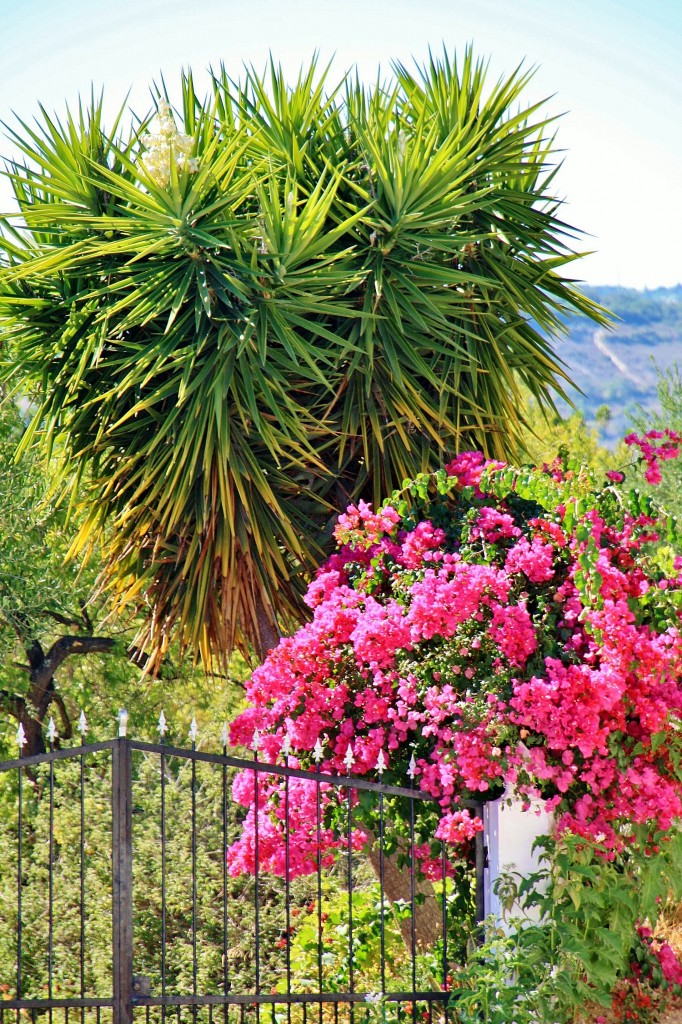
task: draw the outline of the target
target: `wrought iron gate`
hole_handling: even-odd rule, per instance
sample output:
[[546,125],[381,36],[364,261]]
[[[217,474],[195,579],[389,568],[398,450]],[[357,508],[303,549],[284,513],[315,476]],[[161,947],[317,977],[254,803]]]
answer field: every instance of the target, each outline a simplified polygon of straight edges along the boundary
[[[198,750],[120,738],[1,763],[7,814],[0,813],[0,931],[0,980],[0,1024],[57,1015],[64,1022],[131,1024],[143,1014],[145,1021],[212,1022],[215,1017],[241,1024],[337,1024],[448,1021],[449,922],[458,898],[445,844],[440,846],[441,878],[434,883],[442,925],[437,951],[422,955],[413,932],[420,898],[415,881],[419,837],[415,835],[415,811],[432,799],[418,790],[261,762]],[[231,797],[234,773],[254,787],[256,803],[275,779],[283,789],[284,866],[278,879],[263,870],[272,845],[269,821],[255,814],[255,841],[246,852],[253,859],[247,879],[228,869],[228,854],[245,812]],[[407,896],[401,911],[412,930],[412,943],[397,945],[395,913],[385,894],[384,862],[389,856],[390,813],[397,801],[407,808],[402,860]],[[289,824],[305,798],[317,812],[316,860],[306,877],[294,878],[295,836]],[[370,881],[354,836],[354,807],[374,802],[381,871]],[[483,837],[479,833],[469,875],[476,920],[482,920]],[[332,826],[324,819],[333,796],[338,838],[333,854],[325,855],[323,838]],[[377,962],[368,966],[363,959],[374,942]],[[374,916],[370,921],[364,907],[373,900]]]

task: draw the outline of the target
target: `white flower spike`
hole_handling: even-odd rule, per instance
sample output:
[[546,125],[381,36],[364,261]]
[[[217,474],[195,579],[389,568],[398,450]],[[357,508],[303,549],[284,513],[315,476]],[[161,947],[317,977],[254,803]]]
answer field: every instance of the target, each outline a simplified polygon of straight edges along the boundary
[[194,143],[192,137],[179,132],[175,123],[172,111],[167,102],[159,102],[157,114],[158,128],[156,133],[148,133],[141,139],[146,151],[139,159],[144,169],[157,185],[165,188],[171,181],[171,164],[174,163],[179,171],[185,170],[190,173],[196,173],[199,169],[199,158],[190,156]]

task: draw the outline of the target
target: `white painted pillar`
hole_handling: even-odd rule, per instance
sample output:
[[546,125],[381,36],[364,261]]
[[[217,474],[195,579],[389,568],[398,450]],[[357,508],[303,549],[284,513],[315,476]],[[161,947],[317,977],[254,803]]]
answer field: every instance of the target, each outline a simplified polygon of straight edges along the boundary
[[484,903],[486,916],[493,914],[499,925],[504,925],[502,908],[492,888],[502,870],[516,872],[524,877],[540,869],[539,851],[532,851],[533,842],[540,836],[550,834],[553,826],[553,816],[544,810],[543,802],[534,801],[526,812],[522,809],[523,803],[517,798],[505,797],[485,803],[483,817],[485,842],[487,847],[487,866],[484,871]]

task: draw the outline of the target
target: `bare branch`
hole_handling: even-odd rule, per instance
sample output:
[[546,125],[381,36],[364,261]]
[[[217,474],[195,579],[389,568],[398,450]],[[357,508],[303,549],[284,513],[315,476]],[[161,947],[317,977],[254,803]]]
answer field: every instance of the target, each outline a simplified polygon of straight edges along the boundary
[[70,656],[85,656],[97,653],[110,653],[117,645],[119,641],[106,637],[96,637],[72,635],[65,635],[55,642],[45,656],[39,671],[41,680],[49,681],[66,658]]
[[44,608],[43,613],[44,614],[60,624],[67,627],[83,628],[85,626],[87,629],[87,623],[84,619],[80,619],[70,616],[62,615],[61,613]]

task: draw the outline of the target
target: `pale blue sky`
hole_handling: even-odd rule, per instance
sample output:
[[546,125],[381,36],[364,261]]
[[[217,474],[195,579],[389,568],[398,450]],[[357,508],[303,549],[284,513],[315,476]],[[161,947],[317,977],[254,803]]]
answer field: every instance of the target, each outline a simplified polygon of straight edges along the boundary
[[651,287],[682,282],[682,4],[679,0],[393,0],[200,0],[107,0],[0,0],[1,120],[11,120],[11,110],[31,118],[39,101],[58,111],[95,83],[117,104],[130,88],[136,110],[147,109],[149,83],[162,71],[170,83],[184,65],[198,72],[222,60],[236,76],[245,61],[261,66],[270,50],[292,72],[318,48],[324,60],[334,56],[337,76],[356,63],[365,77],[375,77],[379,63],[387,70],[391,57],[424,59],[429,46],[461,51],[471,41],[477,53],[491,58],[493,73],[509,72],[522,60],[539,67],[530,95],[538,97],[555,94],[548,109],[567,112],[559,128],[559,145],[568,152],[556,186],[567,201],[566,219],[592,235],[583,245],[599,251],[576,267],[576,274],[589,282]]

